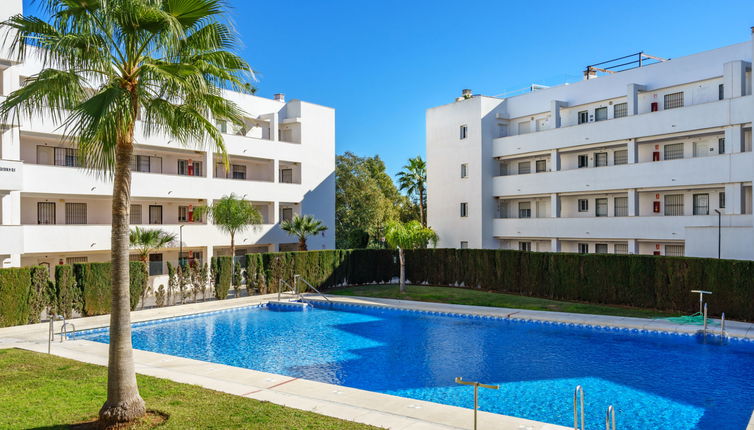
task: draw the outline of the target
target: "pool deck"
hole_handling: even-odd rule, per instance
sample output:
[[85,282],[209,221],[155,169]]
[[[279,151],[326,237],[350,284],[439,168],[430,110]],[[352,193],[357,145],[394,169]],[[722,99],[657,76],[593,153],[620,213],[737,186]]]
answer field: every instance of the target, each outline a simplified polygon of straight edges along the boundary
[[[137,373],[201,386],[206,388],[385,428],[407,430],[438,429],[472,429],[472,411],[468,409],[389,395],[235,367],[144,351],[134,350],[134,357]],[[330,300],[347,304],[379,306],[435,312],[471,314],[506,318],[604,326],[683,333],[695,333],[700,327],[680,325],[661,320],[538,311],[431,303],[386,299],[339,296],[327,296]],[[217,301],[213,301],[161,308],[155,308],[132,312],[132,323],[222,310],[259,304],[276,300],[278,295],[264,295]],[[0,328],[0,348],[19,348],[47,353],[47,336],[49,323]],[[85,340],[69,340],[52,344],[51,354],[97,365],[107,365],[107,345]],[[479,412],[479,429],[542,430],[565,430],[565,427],[491,413]],[[109,315],[72,319],[77,331],[105,327],[109,325]],[[754,324],[731,322],[726,323],[726,332],[731,336],[754,339]],[[754,430],[754,414],[746,429]],[[564,399],[564,407],[571,409],[570,399]],[[309,296],[313,300],[324,300],[317,296]],[[720,331],[718,325],[711,330]]]

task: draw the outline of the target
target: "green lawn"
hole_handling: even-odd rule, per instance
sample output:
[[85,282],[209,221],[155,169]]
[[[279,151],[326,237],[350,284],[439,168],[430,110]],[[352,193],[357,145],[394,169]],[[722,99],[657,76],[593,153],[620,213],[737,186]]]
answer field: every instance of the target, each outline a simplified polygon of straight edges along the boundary
[[620,316],[651,318],[673,316],[679,315],[666,312],[649,309],[589,304],[585,303],[560,301],[539,298],[460,288],[408,285],[405,294],[400,294],[398,285],[367,285],[363,286],[346,287],[329,290],[330,294],[411,300],[427,302],[444,303],[535,310]]
[[[72,424],[95,418],[106,396],[106,368],[48,355],[14,349],[0,349],[0,429],[66,429]],[[149,409],[169,415],[168,420],[158,429],[339,429],[375,429],[370,426],[353,423],[268,403],[147,376],[138,375],[140,391]],[[148,425],[135,425],[131,429],[146,429]]]

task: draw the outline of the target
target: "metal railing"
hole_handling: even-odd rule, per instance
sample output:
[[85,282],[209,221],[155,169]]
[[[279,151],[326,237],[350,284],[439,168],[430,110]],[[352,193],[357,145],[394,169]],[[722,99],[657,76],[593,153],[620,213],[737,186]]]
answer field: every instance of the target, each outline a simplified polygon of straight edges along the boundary
[[296,274],[295,276],[294,274],[294,285],[297,286],[298,284],[298,280],[302,281],[311,289],[323,298],[328,302],[332,302],[328,298],[315,287],[300,275]]
[[498,390],[500,385],[491,385],[485,384],[478,382],[465,381],[460,377],[456,377],[455,382],[462,385],[468,385],[474,387],[474,404],[473,425],[473,429],[476,430],[477,428],[478,397],[478,388],[480,387]]
[[57,321],[62,320],[62,324],[60,332],[59,331],[61,344],[63,341],[68,339],[68,327],[70,326],[72,329],[71,333],[75,333],[76,329],[74,324],[66,321],[65,316],[61,315],[51,315],[49,320],[48,341],[48,355],[51,351],[51,345],[54,340],[54,323],[57,319]]
[[[573,400],[574,428],[574,430],[585,430],[584,395],[584,391],[582,385],[577,385],[574,391]],[[579,404],[580,406],[580,428],[579,425]]]
[[[291,286],[288,282],[283,279],[279,279],[278,292],[278,302],[279,300],[280,302],[282,293],[291,293],[294,295],[299,295],[299,298],[303,300],[303,297],[297,292],[295,288]],[[287,289],[283,290],[282,285],[286,285]]]
[[608,430],[616,430],[615,410],[613,405],[609,405],[607,409],[605,420],[605,429]]

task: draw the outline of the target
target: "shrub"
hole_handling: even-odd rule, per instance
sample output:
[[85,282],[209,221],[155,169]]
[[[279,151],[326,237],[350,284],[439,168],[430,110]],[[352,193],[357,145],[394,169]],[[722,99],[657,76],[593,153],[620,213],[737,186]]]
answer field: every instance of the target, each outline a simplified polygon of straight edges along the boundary
[[227,298],[230,287],[232,275],[232,260],[230,256],[212,257],[212,265],[214,269],[214,280],[215,296],[219,301]]
[[49,286],[50,282],[48,268],[41,266],[35,266],[30,268],[31,284],[28,299],[29,312],[28,323],[36,323],[40,322],[41,313],[49,304]]
[[232,284],[234,290],[234,294],[235,298],[240,297],[241,288],[243,280],[242,266],[239,262],[239,264],[233,264]]
[[[87,316],[107,314],[111,308],[111,285],[110,262],[105,263],[78,263],[73,265],[74,276],[82,295],[82,313]],[[135,310],[138,304],[141,293],[146,286],[148,278],[147,266],[142,262],[130,262],[129,269],[130,309]]]
[[156,307],[161,307],[165,306],[165,302],[166,296],[165,286],[161,283],[157,289],[156,288],[155,295]]
[[198,286],[200,291],[202,295],[202,301],[206,300],[206,296],[209,280],[209,276],[207,264],[203,263],[199,269],[198,274]]
[[77,287],[72,265],[59,265],[55,267],[55,310],[56,314],[65,316],[67,318],[71,318],[74,311],[81,311],[82,307],[80,289]]
[[176,271],[176,267],[169,262],[167,262],[167,266],[169,279],[168,278],[167,299],[167,305],[171,305],[175,303],[175,300],[173,294],[178,288],[178,280]]
[[31,270],[28,268],[9,268],[0,270],[0,327],[25,324],[29,321],[29,296],[31,288]]

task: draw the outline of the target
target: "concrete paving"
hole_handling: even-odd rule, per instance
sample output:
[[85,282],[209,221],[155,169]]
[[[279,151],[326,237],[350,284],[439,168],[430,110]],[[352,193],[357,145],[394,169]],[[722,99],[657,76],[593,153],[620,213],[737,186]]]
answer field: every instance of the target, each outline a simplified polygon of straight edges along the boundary
[[[134,359],[138,373],[196,385],[215,390],[330,416],[385,428],[407,430],[440,429],[472,429],[472,411],[468,409],[383,394],[263,372],[145,351],[134,350]],[[330,300],[349,305],[367,305],[445,313],[471,314],[525,320],[530,320],[682,333],[695,333],[700,327],[680,325],[661,320],[522,310],[357,297],[327,296]],[[275,294],[134,311],[131,315],[134,323],[258,305],[278,299]],[[16,347],[41,352],[47,352],[48,323],[0,328],[0,348]],[[51,345],[51,354],[94,364],[107,365],[107,345],[84,340],[58,341],[59,335]],[[478,429],[543,430],[565,430],[565,427],[480,411]],[[108,327],[110,316],[96,316],[71,320],[78,330]],[[754,339],[753,324],[729,322],[726,327],[729,336]],[[306,300],[324,300],[319,296],[309,295]],[[754,430],[754,417],[746,430]],[[59,329],[61,323],[56,321],[55,328]]]

